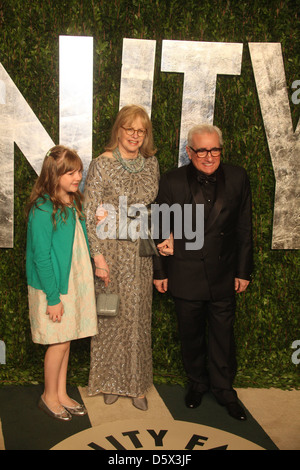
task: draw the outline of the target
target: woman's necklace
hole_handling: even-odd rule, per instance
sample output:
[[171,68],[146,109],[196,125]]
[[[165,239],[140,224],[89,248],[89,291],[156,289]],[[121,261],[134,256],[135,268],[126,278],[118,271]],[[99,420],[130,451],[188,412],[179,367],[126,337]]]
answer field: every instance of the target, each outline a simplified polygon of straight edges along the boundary
[[125,169],[130,173],[137,173],[142,171],[144,167],[145,163],[145,158],[139,152],[137,157],[133,159],[123,159],[119,150],[118,147],[113,151],[113,155],[116,159],[122,166]]

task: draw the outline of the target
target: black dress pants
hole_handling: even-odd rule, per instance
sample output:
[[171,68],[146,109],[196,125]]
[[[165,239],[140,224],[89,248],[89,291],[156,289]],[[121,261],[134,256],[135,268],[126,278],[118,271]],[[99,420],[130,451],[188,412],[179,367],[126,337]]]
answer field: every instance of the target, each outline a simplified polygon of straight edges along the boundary
[[175,305],[178,321],[178,325],[182,351],[183,363],[191,385],[196,390],[202,392],[211,390],[220,404],[224,404],[237,401],[237,396],[232,387],[236,372],[236,362],[234,333],[233,329],[235,314],[235,295],[220,301],[191,301],[183,299],[175,298]]

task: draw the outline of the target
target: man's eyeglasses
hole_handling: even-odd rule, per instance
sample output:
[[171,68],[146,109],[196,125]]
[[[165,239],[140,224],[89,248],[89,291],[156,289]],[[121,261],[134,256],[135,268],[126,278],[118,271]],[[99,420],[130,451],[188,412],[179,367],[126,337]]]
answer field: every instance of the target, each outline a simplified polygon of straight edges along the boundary
[[125,131],[127,135],[131,136],[137,133],[138,137],[142,137],[146,135],[147,131],[142,129],[139,129],[137,130],[133,128],[126,128],[122,126],[121,126]]
[[189,147],[192,151],[196,153],[198,157],[203,158],[207,157],[208,153],[210,153],[212,157],[218,157],[221,155],[222,149],[223,148],[214,148],[210,149],[202,148],[196,149],[196,150],[191,147]]

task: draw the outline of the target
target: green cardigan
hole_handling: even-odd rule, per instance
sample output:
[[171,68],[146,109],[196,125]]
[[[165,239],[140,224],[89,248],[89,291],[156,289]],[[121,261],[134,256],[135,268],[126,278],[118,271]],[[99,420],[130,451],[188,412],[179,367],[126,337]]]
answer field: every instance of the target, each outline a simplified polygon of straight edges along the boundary
[[[57,305],[60,301],[60,294],[67,294],[69,277],[71,266],[76,219],[75,214],[75,208],[67,208],[67,217],[65,223],[61,218],[59,210],[56,215],[56,229],[52,221],[53,204],[46,195],[47,200],[38,207],[32,206],[29,216],[27,234],[26,263],[27,284],[37,289],[43,290],[46,295],[48,305]],[[88,246],[88,239],[84,220],[80,220]],[[36,202],[40,203],[42,199]]]

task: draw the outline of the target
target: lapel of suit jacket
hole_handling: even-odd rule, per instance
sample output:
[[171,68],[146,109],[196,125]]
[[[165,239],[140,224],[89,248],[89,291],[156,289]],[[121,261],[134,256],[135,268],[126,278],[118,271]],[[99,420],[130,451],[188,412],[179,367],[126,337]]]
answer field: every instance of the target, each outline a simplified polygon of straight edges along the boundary
[[[225,189],[225,178],[223,169],[221,164],[217,171],[216,194],[215,202],[213,206],[207,221],[205,228],[206,233],[213,224],[220,213],[223,205]],[[195,177],[191,162],[187,167],[187,176],[189,187],[191,191],[194,200],[196,204],[204,204],[205,200],[201,186]]]
[[194,200],[196,204],[204,204],[205,201],[201,187],[201,186],[197,180],[196,175],[196,171],[194,168],[192,163],[190,163],[187,167],[187,177],[189,188],[192,194]]
[[216,193],[215,202],[208,218],[206,226],[206,230],[210,230],[209,229],[214,223],[219,215],[223,205],[224,200],[225,188],[225,178],[224,171],[222,165],[220,165],[217,171]]

